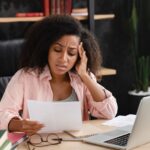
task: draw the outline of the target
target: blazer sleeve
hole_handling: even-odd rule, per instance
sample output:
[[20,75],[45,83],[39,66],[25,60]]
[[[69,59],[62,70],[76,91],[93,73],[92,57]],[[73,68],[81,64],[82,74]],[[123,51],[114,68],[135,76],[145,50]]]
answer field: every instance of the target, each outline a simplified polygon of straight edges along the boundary
[[17,117],[21,119],[19,112],[22,108],[23,98],[23,88],[22,79],[20,75],[21,74],[21,70],[14,75],[8,84],[5,91],[0,103],[0,129],[7,129],[8,127],[9,122],[13,117]]
[[85,98],[87,102],[87,106],[89,110],[91,115],[97,118],[111,119],[115,117],[117,113],[118,109],[118,106],[115,98],[110,91],[109,91],[102,86],[98,83],[97,83],[96,79],[93,74],[93,76],[92,77],[98,85],[100,89],[104,90],[106,97],[102,102],[97,102],[93,100],[92,96],[87,88],[86,89],[86,98]]

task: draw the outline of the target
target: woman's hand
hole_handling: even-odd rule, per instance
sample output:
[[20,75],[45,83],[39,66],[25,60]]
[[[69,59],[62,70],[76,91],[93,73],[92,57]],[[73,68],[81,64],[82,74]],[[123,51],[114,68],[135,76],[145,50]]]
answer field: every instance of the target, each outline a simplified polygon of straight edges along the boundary
[[36,133],[42,128],[44,127],[44,125],[36,121],[32,121],[27,119],[20,120],[17,118],[12,118],[10,121],[9,125],[8,127],[9,131],[14,132],[24,132],[28,135],[32,135]]
[[79,46],[79,55],[80,59],[76,66],[76,70],[78,74],[79,74],[81,78],[86,74],[87,74],[87,61],[88,61],[85,50],[83,49],[82,42],[81,42]]

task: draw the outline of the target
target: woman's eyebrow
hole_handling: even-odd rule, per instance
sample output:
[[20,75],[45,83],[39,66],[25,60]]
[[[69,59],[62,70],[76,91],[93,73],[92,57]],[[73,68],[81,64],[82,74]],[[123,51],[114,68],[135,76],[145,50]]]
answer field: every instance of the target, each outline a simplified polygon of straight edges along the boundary
[[70,51],[71,49],[72,51],[77,50],[77,47],[69,47]]
[[[61,46],[61,47],[65,47],[66,46],[58,42],[57,42],[54,44]],[[78,49],[78,46],[69,46],[70,49]]]
[[60,43],[56,42],[55,44],[61,46],[62,47],[66,47]]

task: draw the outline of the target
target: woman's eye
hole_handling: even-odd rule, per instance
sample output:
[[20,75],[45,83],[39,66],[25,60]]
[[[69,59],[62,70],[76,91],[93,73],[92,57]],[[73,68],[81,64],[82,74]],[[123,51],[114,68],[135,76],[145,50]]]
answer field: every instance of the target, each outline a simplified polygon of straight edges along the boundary
[[61,52],[61,49],[59,48],[54,48],[54,51],[57,52]]
[[78,54],[74,52],[69,52],[71,53],[67,53],[71,56],[74,56]]

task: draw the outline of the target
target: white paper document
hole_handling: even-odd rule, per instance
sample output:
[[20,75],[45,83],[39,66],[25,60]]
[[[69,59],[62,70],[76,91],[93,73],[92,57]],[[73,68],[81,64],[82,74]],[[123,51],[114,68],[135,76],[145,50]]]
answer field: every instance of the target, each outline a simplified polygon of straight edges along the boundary
[[103,125],[107,125],[111,126],[120,127],[131,125],[133,125],[136,117],[136,115],[130,114],[125,116],[121,116],[121,115],[116,117],[111,120],[104,122]]
[[40,122],[44,124],[46,126],[39,131],[41,133],[57,132],[66,130],[80,130],[82,126],[82,120],[81,109],[81,105],[79,101],[75,102],[53,102],[41,101],[29,100],[28,102],[28,106],[30,119],[39,121]]

